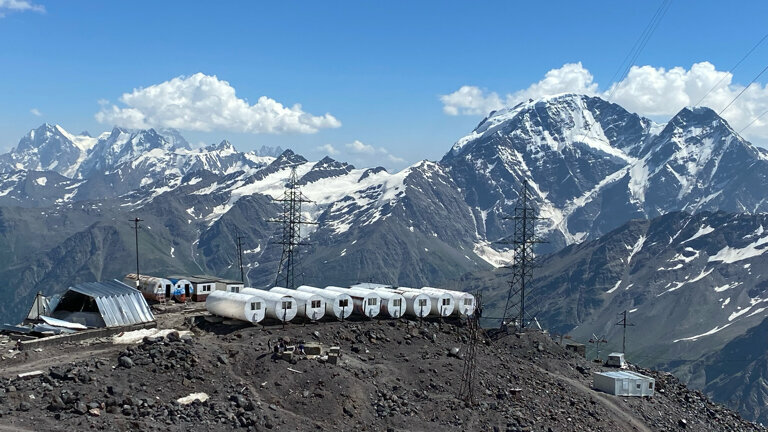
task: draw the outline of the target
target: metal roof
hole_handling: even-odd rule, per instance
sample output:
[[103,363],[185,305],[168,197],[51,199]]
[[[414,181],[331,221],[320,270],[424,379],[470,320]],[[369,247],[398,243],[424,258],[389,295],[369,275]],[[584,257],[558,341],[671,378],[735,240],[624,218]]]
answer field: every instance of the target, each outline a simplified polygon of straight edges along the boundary
[[211,276],[189,276],[173,275],[168,278],[180,279],[184,279],[188,280],[193,283],[197,284],[198,283],[213,283],[218,281],[219,279],[215,277]]
[[94,298],[96,302],[101,315],[107,327],[122,326],[154,321],[154,317],[145,299],[139,291],[117,280],[93,282],[82,283],[69,288],[68,291],[73,291]]
[[653,380],[653,378],[634,372],[629,371],[611,371],[607,372],[595,372],[595,374],[612,378],[623,379],[638,379]]

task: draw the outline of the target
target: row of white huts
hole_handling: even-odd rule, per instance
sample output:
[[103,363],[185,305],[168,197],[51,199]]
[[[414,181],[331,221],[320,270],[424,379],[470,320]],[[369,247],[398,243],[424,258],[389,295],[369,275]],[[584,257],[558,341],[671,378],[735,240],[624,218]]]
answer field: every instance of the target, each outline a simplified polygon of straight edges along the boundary
[[406,316],[415,318],[461,316],[473,315],[476,307],[476,298],[469,293],[430,287],[418,288],[399,287],[370,283],[362,283],[347,287],[330,286],[323,288],[304,285],[294,289],[275,287],[268,290],[249,288],[241,288],[239,292],[213,291],[206,298],[206,308],[212,314],[232,319],[256,323],[269,318],[287,323],[297,317],[314,321],[326,317],[334,319],[345,319],[354,314],[373,318],[378,316],[390,318],[398,318]]
[[123,282],[138,289],[146,299],[161,302],[175,300],[181,302],[189,301],[204,302],[210,293],[218,291],[237,293],[244,288],[243,282],[206,275],[187,276],[173,275],[165,278],[141,274],[138,278],[134,272],[125,276]]

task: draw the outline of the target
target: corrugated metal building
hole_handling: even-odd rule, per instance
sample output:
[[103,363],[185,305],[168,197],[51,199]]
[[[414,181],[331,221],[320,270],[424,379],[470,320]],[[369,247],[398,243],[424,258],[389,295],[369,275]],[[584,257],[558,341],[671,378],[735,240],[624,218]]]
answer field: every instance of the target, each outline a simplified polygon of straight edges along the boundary
[[84,283],[68,288],[64,294],[52,298],[49,305],[53,317],[67,321],[81,324],[91,327],[113,327],[124,326],[155,321],[154,317],[148,305],[141,292],[117,280],[93,282]]
[[599,390],[609,394],[621,396],[653,396],[654,392],[655,382],[653,378],[631,371],[612,371],[608,372],[593,372],[593,387],[597,390]]

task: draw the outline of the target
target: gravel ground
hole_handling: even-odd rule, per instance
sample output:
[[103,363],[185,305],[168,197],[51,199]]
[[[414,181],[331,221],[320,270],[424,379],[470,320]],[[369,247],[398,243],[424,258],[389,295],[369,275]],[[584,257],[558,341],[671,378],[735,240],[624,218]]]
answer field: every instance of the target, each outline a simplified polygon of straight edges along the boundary
[[[640,370],[656,378],[656,395],[651,398],[620,398],[591,390],[591,372],[605,369],[565,350],[543,333],[512,334],[493,341],[484,335],[476,347],[476,405],[470,406],[458,399],[468,332],[461,323],[416,322],[403,320],[324,322],[318,324],[257,327],[223,324],[201,318],[173,321],[178,330],[191,330],[192,336],[173,332],[129,345],[114,345],[110,340],[48,348],[40,352],[26,352],[0,364],[0,430],[167,430],[190,431],[227,430],[441,431],[450,430],[487,431],[741,431],[764,430],[723,407],[710,402],[699,391],[691,391],[669,374]],[[341,347],[342,355],[336,365],[318,359],[274,360],[270,349],[279,338]],[[197,393],[204,393],[209,399],[180,405],[176,400]],[[40,376],[20,380],[18,373],[41,369]]]

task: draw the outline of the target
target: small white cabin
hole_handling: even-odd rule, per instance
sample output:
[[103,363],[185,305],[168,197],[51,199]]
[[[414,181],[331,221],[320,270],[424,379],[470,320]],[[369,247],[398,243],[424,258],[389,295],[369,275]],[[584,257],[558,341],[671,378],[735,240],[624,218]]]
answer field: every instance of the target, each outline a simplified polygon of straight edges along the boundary
[[261,296],[241,293],[234,293],[222,291],[214,291],[206,297],[206,308],[211,314],[229,318],[239,320],[255,323],[261,322],[266,316],[266,302]]
[[172,297],[174,284],[170,280],[163,278],[155,277],[147,275],[140,275],[137,283],[137,276],[134,272],[126,275],[123,281],[125,284],[136,288],[141,292],[145,299],[161,302],[169,301]]
[[264,299],[266,306],[266,318],[271,318],[283,322],[288,322],[295,318],[298,312],[297,303],[295,299],[291,296],[269,291],[250,288],[243,288],[240,294],[259,296]]
[[431,301],[431,314],[440,317],[446,317],[451,315],[455,308],[454,298],[452,295],[442,292],[431,290],[427,290],[405,287],[398,287],[397,290],[404,291],[409,291],[422,293],[428,296]]
[[316,294],[294,290],[282,287],[274,287],[270,289],[270,291],[285,295],[290,295],[296,300],[298,309],[296,314],[300,317],[315,321],[319,320],[325,315],[326,309],[326,301],[320,296]]
[[606,366],[621,368],[626,368],[627,365],[624,357],[624,353],[620,353],[614,352],[615,353],[610,353],[606,362]]
[[406,300],[402,295],[389,290],[376,290],[373,288],[377,286],[387,288],[387,285],[364,283],[351,286],[352,289],[372,291],[376,292],[381,298],[381,314],[393,318],[401,318],[405,312],[406,306]]
[[371,318],[375,317],[380,313],[382,297],[373,290],[362,290],[350,288],[345,288],[334,286],[328,286],[324,289],[348,295],[353,299],[354,309],[355,313]]
[[418,318],[423,318],[430,315],[432,308],[432,301],[428,295],[417,290],[412,291],[388,288],[383,286],[374,288],[377,292],[382,291],[401,295],[405,300],[406,304],[405,313],[406,315]]
[[342,319],[348,318],[353,312],[354,306],[352,297],[347,294],[330,291],[315,287],[304,285],[295,288],[299,291],[316,294],[322,297],[326,300],[326,316]]
[[190,299],[193,291],[192,284],[188,279],[168,277],[168,279],[174,284],[172,297],[181,302],[184,302]]
[[476,300],[474,295],[465,292],[431,287],[422,287],[421,291],[429,291],[448,294],[452,296],[454,300],[454,308],[453,315],[460,316],[470,316],[474,314],[476,307]]
[[654,396],[655,379],[632,371],[611,371],[609,372],[593,372],[593,388],[606,393],[619,396]]
[[212,277],[177,276],[175,275],[169,277],[173,279],[186,280],[191,283],[191,289],[190,294],[192,301],[199,302],[204,302],[210,293],[216,290],[215,286],[216,284],[216,278]]

